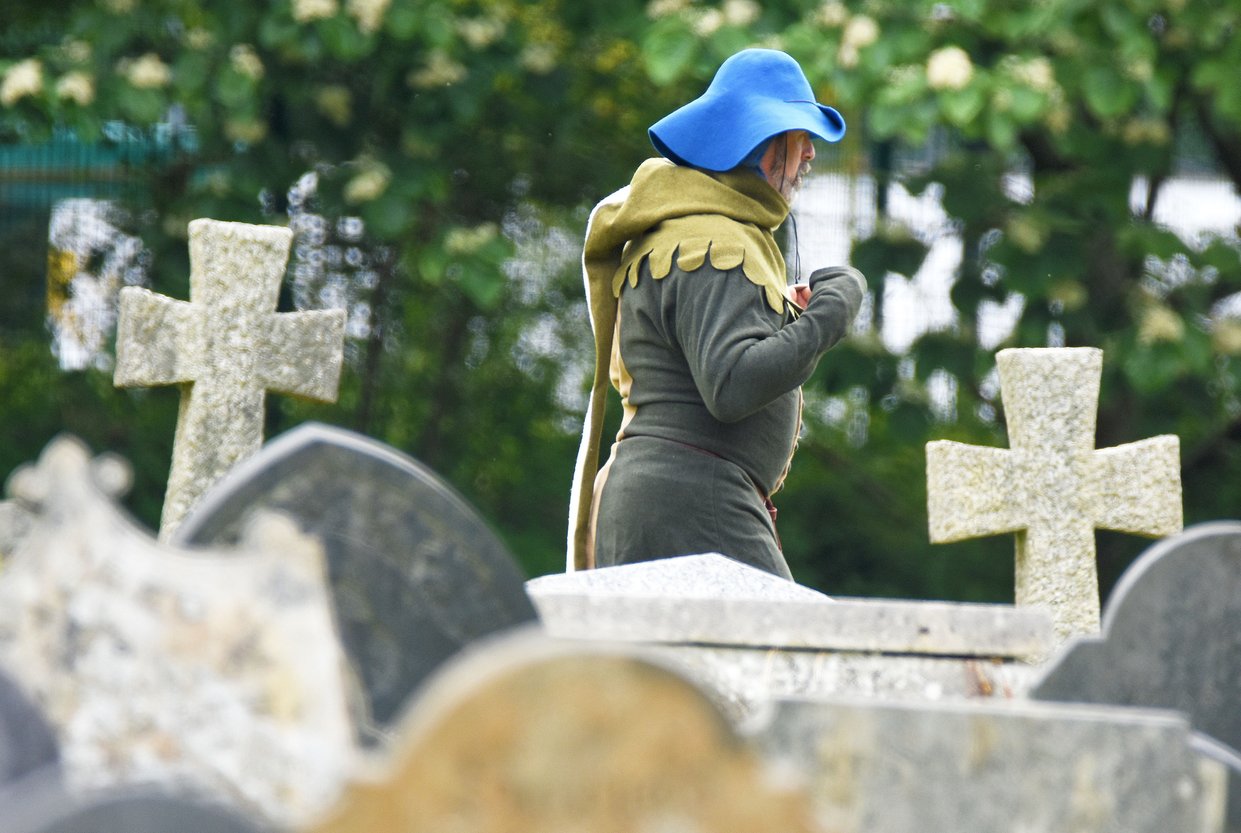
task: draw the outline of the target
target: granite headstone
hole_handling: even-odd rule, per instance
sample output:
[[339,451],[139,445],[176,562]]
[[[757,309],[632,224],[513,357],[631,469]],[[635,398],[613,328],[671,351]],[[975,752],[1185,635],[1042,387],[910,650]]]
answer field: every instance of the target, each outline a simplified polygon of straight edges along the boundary
[[1031,696],[1041,700],[1171,708],[1185,713],[1195,729],[1206,737],[1204,746],[1233,768],[1229,829],[1241,830],[1241,604],[1241,522],[1229,521],[1200,524],[1150,547],[1123,575],[1109,598],[1101,636],[1075,639],[1048,667],[1032,688]]
[[1,806],[4,833],[274,833],[274,829],[260,824],[229,808],[199,799],[158,792],[110,791],[84,797],[70,797],[51,790],[20,796],[10,796]]
[[54,731],[42,712],[24,692],[10,674],[0,668],[0,788],[44,768],[57,766],[59,758],[58,744]]
[[407,456],[364,436],[325,425],[307,423],[275,439],[206,494],[199,508],[186,518],[173,540],[186,546],[233,543],[256,510],[273,510],[292,518],[304,532],[323,543],[344,647],[363,685],[369,713],[362,728],[381,733],[393,720],[408,697],[438,665],[473,640],[537,619],[524,587],[524,578],[509,551],[466,501],[433,472]]

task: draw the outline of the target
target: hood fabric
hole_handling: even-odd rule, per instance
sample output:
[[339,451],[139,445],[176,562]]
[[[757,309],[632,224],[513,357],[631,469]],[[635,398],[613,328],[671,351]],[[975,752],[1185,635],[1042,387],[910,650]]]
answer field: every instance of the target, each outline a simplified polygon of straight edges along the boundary
[[763,290],[767,304],[778,314],[785,311],[786,278],[784,260],[772,233],[788,216],[789,203],[761,177],[747,170],[711,174],[657,158],[642,163],[629,185],[599,202],[589,218],[583,254],[583,275],[595,345],[594,379],[574,474],[570,506],[567,572],[592,567],[588,544],[593,482],[598,466],[607,385],[615,342],[619,293],[625,282],[636,285],[643,261],[648,262],[653,279],[666,278],[674,263],[684,271],[693,271],[708,263],[720,272],[740,268],[748,279]]

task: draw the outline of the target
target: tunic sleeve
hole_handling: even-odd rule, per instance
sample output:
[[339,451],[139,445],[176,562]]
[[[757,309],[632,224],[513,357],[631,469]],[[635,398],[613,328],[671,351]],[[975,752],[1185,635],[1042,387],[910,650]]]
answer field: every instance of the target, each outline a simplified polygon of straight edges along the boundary
[[797,319],[787,320],[767,306],[761,290],[738,269],[722,272],[707,266],[690,273],[674,274],[674,291],[665,295],[665,329],[676,336],[698,391],[711,415],[723,422],[737,422],[806,382],[824,353],[844,337],[862,302],[865,284],[860,272],[844,266],[817,280],[806,309]]

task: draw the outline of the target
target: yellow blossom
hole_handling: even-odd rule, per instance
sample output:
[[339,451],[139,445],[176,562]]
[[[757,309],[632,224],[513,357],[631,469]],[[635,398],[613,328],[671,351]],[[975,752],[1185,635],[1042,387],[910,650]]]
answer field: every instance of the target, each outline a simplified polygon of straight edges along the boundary
[[92,53],[92,47],[88,42],[77,39],[72,39],[64,42],[62,46],[63,53],[66,59],[71,62],[77,64],[85,63],[90,60]]
[[437,50],[431,53],[426,66],[422,69],[410,72],[407,78],[407,83],[411,86],[417,88],[430,88],[442,86],[450,86],[463,80],[467,74],[466,68],[441,51]]
[[502,21],[492,18],[471,18],[458,21],[456,27],[463,40],[473,49],[483,49],[499,40],[504,35],[505,25]]
[[292,12],[294,20],[300,23],[306,23],[335,16],[339,9],[337,0],[292,0]]
[[72,101],[82,106],[86,106],[92,103],[95,97],[95,87],[93,77],[83,71],[73,71],[64,75],[58,80],[55,90],[58,98]]
[[1011,66],[1011,73],[1014,78],[1030,88],[1042,92],[1050,92],[1055,86],[1054,70],[1051,62],[1045,57],[1039,56],[1026,61],[1016,62]]
[[498,225],[492,223],[485,223],[473,228],[455,227],[446,235],[444,246],[447,252],[454,255],[468,255],[476,252],[499,235]]
[[543,75],[552,71],[557,66],[557,51],[553,45],[545,43],[531,44],[524,49],[519,57],[519,62],[523,68],[533,73]]
[[357,22],[360,31],[369,34],[378,31],[389,8],[391,0],[348,0],[348,12]]
[[1183,338],[1184,330],[1184,323],[1178,314],[1167,306],[1157,303],[1152,303],[1143,310],[1138,330],[1138,339],[1140,343],[1149,345],[1158,342],[1178,342]]
[[939,90],[948,89],[962,89],[969,83],[973,74],[973,65],[968,53],[959,47],[949,46],[937,50],[930,55],[927,65],[927,73],[928,85],[933,89]]
[[200,27],[196,27],[188,30],[185,34],[185,42],[191,48],[197,50],[205,50],[213,44],[215,39],[213,34],[208,30]]
[[0,105],[11,107],[22,98],[40,93],[43,85],[43,74],[41,61],[34,58],[29,58],[12,65],[5,71],[3,79],[0,83]]
[[119,66],[120,71],[134,87],[145,89],[153,89],[167,86],[171,80],[171,70],[155,53],[147,53],[134,60],[123,60]]
[[1055,282],[1050,288],[1049,299],[1059,303],[1065,311],[1070,312],[1080,309],[1088,302],[1089,296],[1085,287],[1079,282],[1069,279]]
[[334,84],[322,87],[315,95],[315,103],[318,110],[330,121],[339,127],[343,127],[349,124],[352,119],[352,95],[346,86]]
[[1241,354],[1241,320],[1226,318],[1214,321],[1212,328],[1212,343],[1216,352],[1226,355],[1236,355]]
[[265,70],[264,65],[252,46],[248,44],[237,44],[230,51],[230,64],[237,72],[254,80],[258,80],[263,77]]
[[391,171],[381,163],[372,160],[364,163],[361,171],[346,184],[343,196],[347,203],[356,204],[373,201],[385,192],[391,180]]
[[224,133],[231,141],[246,144],[256,144],[267,136],[267,125],[261,121],[239,119],[226,121],[224,127]]
[[104,0],[104,6],[113,13],[119,15],[129,14],[135,10],[137,6],[137,0]]

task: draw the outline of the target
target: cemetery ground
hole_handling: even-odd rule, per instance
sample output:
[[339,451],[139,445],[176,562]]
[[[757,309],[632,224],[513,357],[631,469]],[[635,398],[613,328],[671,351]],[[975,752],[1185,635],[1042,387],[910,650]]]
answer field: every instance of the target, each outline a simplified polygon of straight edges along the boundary
[[[191,230],[192,290],[188,303],[133,291],[122,306],[116,384],[179,384],[183,403],[169,492],[184,496],[156,536],[119,507],[130,480],[124,460],[64,435],[10,477],[0,528],[0,825],[6,833],[257,833],[788,831],[839,833],[926,831],[1194,831],[1241,831],[1241,639],[1241,522],[1223,520],[1183,530],[1177,437],[1132,438],[1125,446],[1093,448],[1102,353],[1090,348],[1003,350],[996,356],[1012,443],[1008,449],[933,442],[925,451],[931,540],[1012,533],[1016,541],[1015,605],[830,597],[712,553],[528,579],[480,515],[430,468],[367,436],[312,422],[263,441],[265,390],[333,398],[340,367],[341,331],[333,317],[276,313],[272,276],[281,274],[288,241],[268,228],[198,220]],[[1092,532],[1097,526],[1158,539],[1125,575],[1100,612]],[[255,363],[232,372],[240,352]]]

